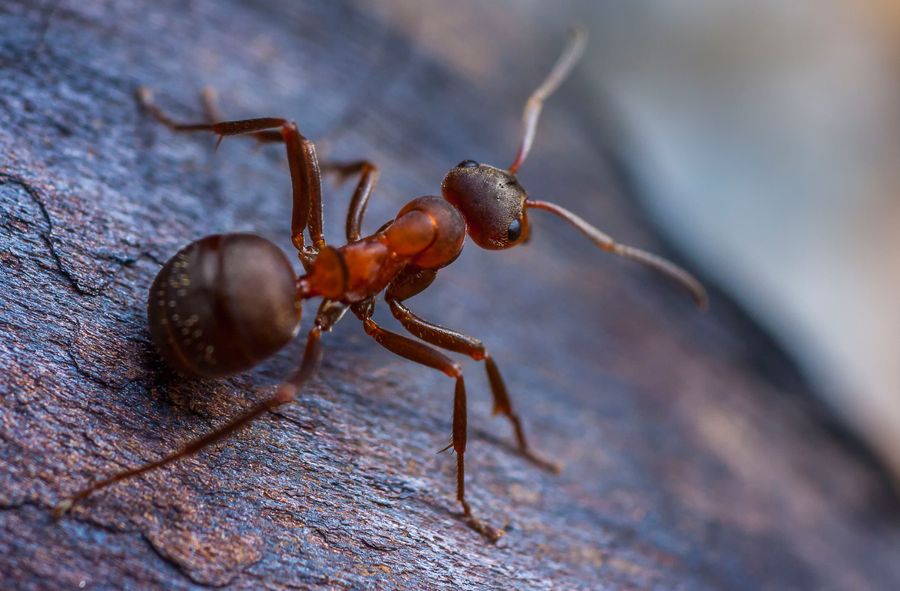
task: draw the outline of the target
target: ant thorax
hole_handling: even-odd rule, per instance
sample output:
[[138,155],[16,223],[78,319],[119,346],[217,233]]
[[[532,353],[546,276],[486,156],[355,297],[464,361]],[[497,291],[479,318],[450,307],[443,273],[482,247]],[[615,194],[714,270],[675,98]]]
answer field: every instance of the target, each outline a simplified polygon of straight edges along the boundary
[[466,226],[462,216],[456,208],[439,197],[422,197],[412,201],[403,208],[392,223],[370,236],[337,248],[327,247],[321,251],[313,264],[307,279],[309,287],[304,297],[320,296],[351,304],[364,300],[381,292],[409,265],[425,269],[436,269],[447,265],[458,256],[464,243]]

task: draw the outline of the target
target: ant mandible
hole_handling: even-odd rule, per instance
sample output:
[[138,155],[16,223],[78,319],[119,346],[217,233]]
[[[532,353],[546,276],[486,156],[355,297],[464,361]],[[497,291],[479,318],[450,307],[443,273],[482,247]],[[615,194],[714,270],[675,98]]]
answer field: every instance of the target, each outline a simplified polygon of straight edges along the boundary
[[[492,541],[504,533],[474,517],[465,496],[466,392],[461,366],[437,349],[461,353],[485,364],[496,414],[501,412],[511,422],[520,453],[544,469],[556,469],[531,451],[497,365],[480,340],[424,320],[409,310],[403,302],[428,288],[440,270],[459,256],[467,234],[481,248],[500,251],[526,242],[530,231],[528,211],[544,210],[563,218],[601,249],[640,262],[680,282],[702,309],[708,300],[701,284],[683,269],[655,255],[619,243],[557,204],[530,199],[515,176],[530,152],[543,102],[555,91],[583,52],[586,34],[575,28],[561,57],[524,106],[522,140],[512,165],[505,170],[466,159],[446,173],[441,186],[442,197],[426,196],[411,200],[396,217],[370,236],[361,237],[362,219],[379,174],[377,166],[368,161],[319,166],[314,144],[300,133],[294,122],[279,118],[262,118],[212,123],[182,124],[174,121],[151,103],[149,93],[143,89],[138,94],[147,111],[173,131],[209,131],[220,137],[240,135],[285,144],[292,183],[292,240],[306,273],[298,278],[282,251],[270,241],[255,235],[235,233],[208,236],[186,246],[162,267],[149,292],[148,319],[151,335],[166,363],[184,374],[206,378],[229,376],[252,368],[291,341],[299,330],[302,301],[316,296],[322,299],[298,369],[268,398],[240,416],[167,457],[98,481],[56,505],[57,517],[90,494],[109,485],[160,468],[226,438],[267,411],[295,400],[299,389],[315,371],[322,357],[320,339],[350,310],[361,320],[366,333],[382,346],[401,357],[441,371],[455,381],[451,447],[457,457],[457,497],[468,525]],[[321,173],[334,172],[343,177],[359,175],[346,222],[347,244],[337,248],[326,244],[323,235]],[[382,292],[394,316],[418,341],[384,329],[373,320],[376,296]]]

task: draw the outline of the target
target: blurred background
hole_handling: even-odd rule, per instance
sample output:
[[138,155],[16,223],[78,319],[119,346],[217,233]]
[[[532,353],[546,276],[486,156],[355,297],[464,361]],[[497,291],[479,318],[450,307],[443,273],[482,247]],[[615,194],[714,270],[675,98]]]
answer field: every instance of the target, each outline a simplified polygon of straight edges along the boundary
[[[900,4],[883,0],[741,0],[725,3],[709,0],[586,1],[561,11],[544,3],[512,0],[488,3],[379,2],[381,15],[425,45],[456,43],[457,67],[472,79],[498,75],[494,57],[517,55],[498,48],[536,44],[551,49],[562,45],[560,33],[575,15],[590,32],[587,55],[568,84],[595,102],[593,109],[583,106],[624,171],[630,186],[626,188],[694,267],[734,298],[789,352],[831,408],[900,475],[900,159]],[[478,18],[502,24],[490,38],[465,34]],[[501,64],[509,69],[544,65]],[[545,119],[540,133],[552,133]]]

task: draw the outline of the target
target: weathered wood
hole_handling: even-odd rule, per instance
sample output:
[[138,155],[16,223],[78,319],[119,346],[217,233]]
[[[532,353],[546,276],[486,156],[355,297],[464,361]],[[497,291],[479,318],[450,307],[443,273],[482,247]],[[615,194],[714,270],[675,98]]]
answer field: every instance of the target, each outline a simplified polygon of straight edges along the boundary
[[[448,441],[453,384],[443,376],[392,357],[369,341],[351,318],[326,338],[325,367],[297,404],[260,421],[230,441],[168,470],[104,491],[57,523],[49,515],[53,503],[94,476],[152,459],[219,423],[271,389],[302,353],[299,340],[255,372],[222,382],[182,381],[162,368],[147,336],[144,295],[161,263],[185,243],[204,234],[230,230],[256,231],[288,247],[288,180],[281,150],[230,139],[214,154],[210,137],[177,137],[142,114],[132,95],[138,83],[155,87],[160,104],[186,118],[201,116],[195,93],[206,83],[219,89],[223,111],[234,116],[290,116],[334,158],[372,157],[384,170],[366,226],[371,231],[411,197],[436,192],[444,169],[467,157],[507,165],[515,152],[521,101],[555,56],[563,31],[543,32],[521,15],[518,47],[502,43],[475,68],[460,68],[458,56],[417,46],[402,23],[340,2],[270,2],[52,3],[0,1],[0,327],[0,589],[187,588],[228,585],[235,588],[596,589],[602,588],[759,589],[793,588],[890,589],[900,584],[900,523],[879,471],[835,432],[777,352],[719,296],[710,315],[699,316],[679,291],[622,261],[605,258],[559,222],[534,214],[534,241],[527,247],[500,254],[469,247],[429,293],[409,302],[419,314],[483,338],[499,361],[535,445],[567,466],[560,477],[542,473],[513,453],[508,424],[492,417],[482,367],[466,363],[471,392],[469,490],[474,510],[509,533],[496,547],[486,543],[456,519],[452,457],[433,453]],[[597,121],[575,79],[548,107],[534,151],[520,176],[535,196],[551,196],[633,244],[660,247],[627,200],[615,197]],[[326,214],[331,238],[339,238],[348,190],[329,186]],[[487,39],[498,16],[492,12],[471,35]],[[498,64],[522,64],[502,76]]]

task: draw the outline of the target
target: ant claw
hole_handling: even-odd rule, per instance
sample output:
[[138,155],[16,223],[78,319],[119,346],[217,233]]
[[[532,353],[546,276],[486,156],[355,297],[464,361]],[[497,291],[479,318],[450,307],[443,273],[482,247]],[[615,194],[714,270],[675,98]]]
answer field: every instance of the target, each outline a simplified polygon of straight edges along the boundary
[[480,534],[490,542],[495,543],[501,539],[505,534],[504,530],[495,528],[483,521],[473,516],[469,505],[465,500],[459,500],[463,508],[463,513],[462,517],[469,527]]
[[53,519],[59,519],[62,517],[73,507],[74,503],[73,499],[68,498],[56,504],[52,511]]
[[553,474],[560,474],[563,468],[562,464],[554,461],[545,459],[530,451],[525,450],[521,452],[524,457],[539,468]]
[[506,532],[504,530],[496,528],[482,521],[470,516],[465,519],[469,527],[481,535],[491,543],[496,544],[500,539],[504,537]]

